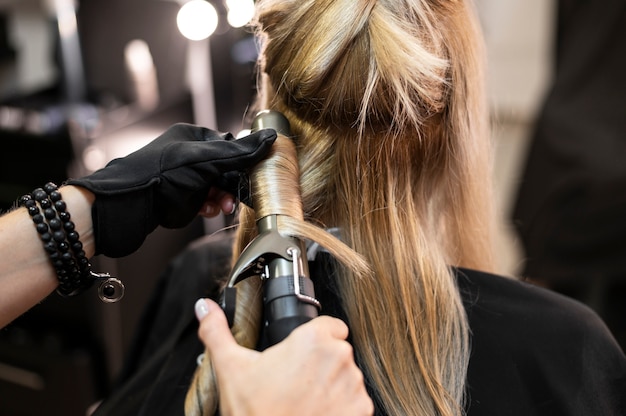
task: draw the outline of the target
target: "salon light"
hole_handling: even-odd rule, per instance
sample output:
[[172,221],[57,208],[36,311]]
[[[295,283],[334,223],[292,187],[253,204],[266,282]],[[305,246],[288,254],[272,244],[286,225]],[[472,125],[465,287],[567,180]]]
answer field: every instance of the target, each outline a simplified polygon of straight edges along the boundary
[[177,17],[177,24],[180,32],[188,39],[197,41],[207,39],[214,32],[217,27],[218,21],[218,15],[213,5],[204,0],[191,0],[183,5],[179,11]]
[[232,27],[236,28],[241,27],[249,23],[254,15],[254,0],[226,0],[226,6],[228,10],[227,18],[228,22]]

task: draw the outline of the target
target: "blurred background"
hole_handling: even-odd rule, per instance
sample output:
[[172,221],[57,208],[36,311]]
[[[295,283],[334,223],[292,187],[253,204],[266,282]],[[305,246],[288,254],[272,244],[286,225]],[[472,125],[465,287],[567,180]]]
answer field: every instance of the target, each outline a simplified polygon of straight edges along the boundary
[[[200,28],[215,27],[209,38],[184,24],[183,0],[0,0],[0,210],[7,211],[19,196],[51,180],[59,184],[69,176],[84,175],[146,144],[175,122],[188,122],[235,133],[247,127],[244,114],[254,95],[256,46],[250,32],[244,27],[252,0],[210,0],[214,11],[196,10],[190,14],[200,18]],[[220,228],[222,218],[210,222],[198,220],[183,230],[157,229],[138,252],[122,259],[94,258],[94,269],[109,272],[126,282],[126,296],[116,304],[102,304],[93,289],[74,299],[62,299],[55,294],[0,332],[0,415],[84,415],[89,406],[106,395],[123,363],[143,308],[171,258],[195,238]],[[487,43],[489,91],[496,156],[495,182],[498,207],[498,257],[501,274],[523,276],[526,254],[511,217],[537,117],[553,78],[555,41],[557,30],[557,0],[476,0]]]

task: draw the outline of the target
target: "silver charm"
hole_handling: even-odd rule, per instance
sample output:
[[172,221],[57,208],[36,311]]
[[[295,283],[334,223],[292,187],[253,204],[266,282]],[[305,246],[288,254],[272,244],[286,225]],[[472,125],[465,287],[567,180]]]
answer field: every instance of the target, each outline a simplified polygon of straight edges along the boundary
[[122,299],[124,295],[125,291],[125,287],[122,281],[106,273],[102,273],[98,274],[92,272],[92,275],[95,275],[94,278],[100,281],[98,289],[98,296],[100,300],[106,303],[114,303]]

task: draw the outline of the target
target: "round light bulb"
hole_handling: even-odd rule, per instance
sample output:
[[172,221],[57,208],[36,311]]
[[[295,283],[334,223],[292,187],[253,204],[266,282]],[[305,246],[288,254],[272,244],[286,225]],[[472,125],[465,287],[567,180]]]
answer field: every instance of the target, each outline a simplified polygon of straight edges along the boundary
[[206,1],[202,0],[191,0],[183,5],[179,11],[177,17],[177,23],[179,30],[186,38],[196,41],[206,39],[216,30],[218,22],[218,15],[213,5]]
[[249,23],[253,17],[255,12],[255,8],[253,0],[226,0],[227,9],[228,9],[227,19],[230,25],[235,28],[242,27]]

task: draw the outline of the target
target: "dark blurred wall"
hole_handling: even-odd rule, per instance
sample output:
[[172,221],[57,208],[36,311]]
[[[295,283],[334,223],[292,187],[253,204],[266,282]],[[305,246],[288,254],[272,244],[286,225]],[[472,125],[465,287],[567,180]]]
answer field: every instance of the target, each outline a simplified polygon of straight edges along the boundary
[[135,39],[145,40],[150,48],[157,71],[161,100],[166,103],[175,102],[186,96],[185,75],[185,58],[187,43],[176,27],[176,15],[180,7],[176,1],[152,0],[82,0],[78,9],[78,21],[81,38],[86,73],[90,88],[101,93],[106,93],[123,100],[129,100],[128,89],[128,80],[124,63],[124,48],[131,41]]

